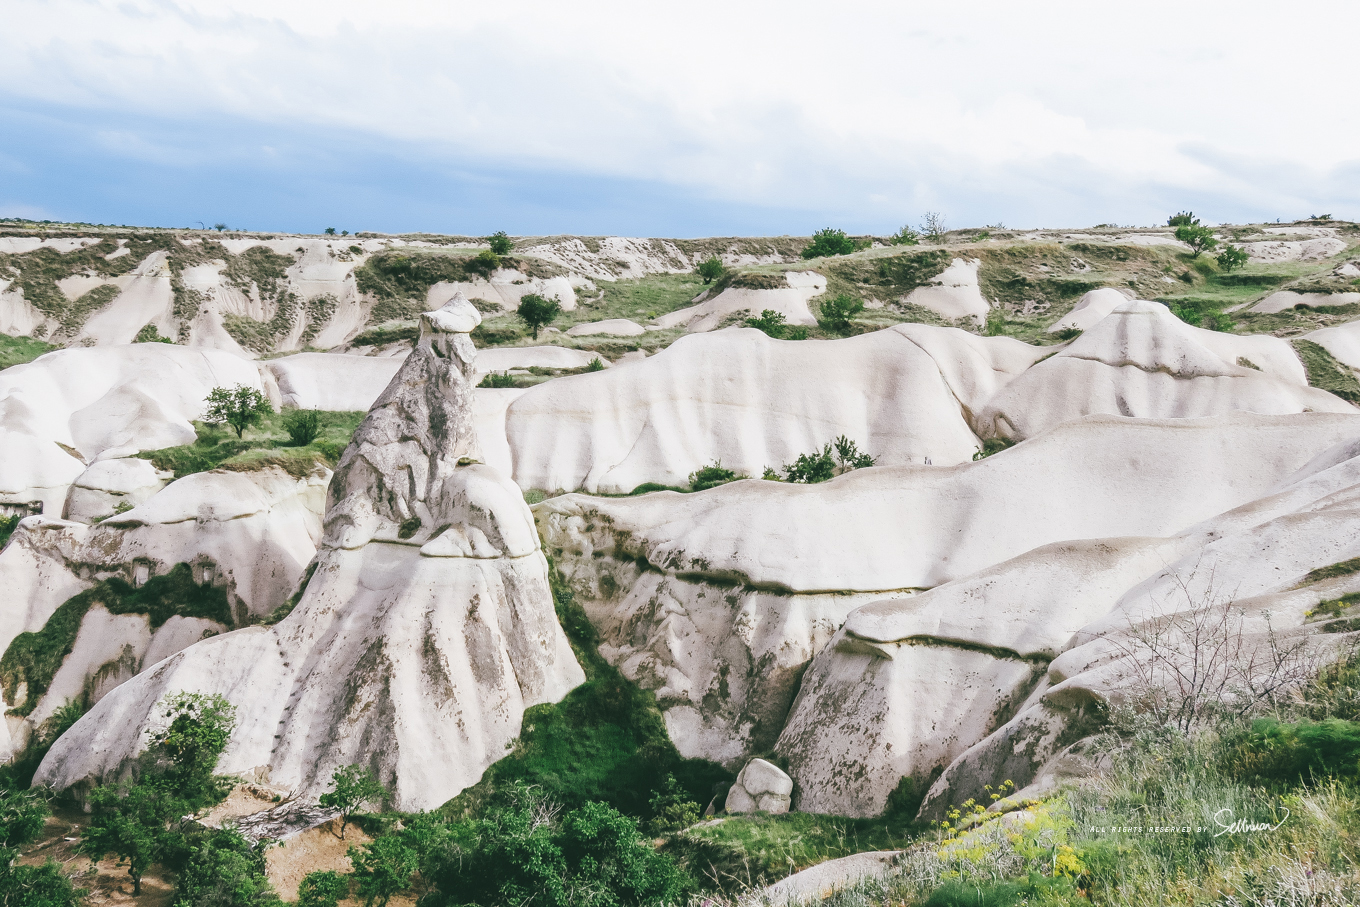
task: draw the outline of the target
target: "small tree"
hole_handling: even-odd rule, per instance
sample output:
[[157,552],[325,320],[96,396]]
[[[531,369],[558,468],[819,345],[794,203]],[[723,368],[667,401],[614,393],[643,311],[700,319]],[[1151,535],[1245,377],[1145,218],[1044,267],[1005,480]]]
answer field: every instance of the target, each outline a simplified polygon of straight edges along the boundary
[[819,324],[826,330],[843,335],[848,334],[852,328],[852,318],[864,310],[864,301],[845,294],[841,294],[823,301],[820,306]]
[[1200,224],[1200,220],[1189,211],[1184,211],[1169,217],[1167,224],[1169,227],[1192,226],[1196,226]]
[[220,233],[227,229],[227,225],[221,222],[214,224],[213,229]]
[[331,236],[335,236],[337,232],[336,228],[332,227],[328,227],[324,231],[325,235]]
[[723,467],[719,461],[708,466],[702,467],[689,475],[688,480],[692,490],[697,492],[733,481],[739,478],[733,470]]
[[241,438],[245,429],[260,423],[264,416],[274,412],[272,407],[261,392],[244,385],[238,385],[231,389],[216,387],[209,394],[205,401],[208,407],[204,415],[204,422],[215,425],[228,424]]
[[506,231],[498,231],[487,238],[490,250],[494,254],[498,256],[508,255],[512,250],[512,242]]
[[521,300],[515,313],[530,327],[534,340],[538,338],[539,330],[549,324],[561,314],[561,306],[557,301],[548,299],[536,294],[526,294]]
[[814,233],[811,243],[803,249],[801,255],[805,259],[851,254],[862,247],[852,239],[842,230],[830,228],[825,228]]
[[946,220],[943,214],[939,212],[926,212],[923,219],[922,232],[931,242],[942,244],[946,241],[947,227]]
[[151,752],[153,756],[162,756],[170,763],[164,777],[177,794],[194,807],[220,800],[225,792],[214,778],[214,771],[236,725],[236,707],[220,695],[183,691],[162,700],[160,720],[166,726],[151,736]]
[[125,784],[95,788],[88,798],[94,816],[81,835],[80,852],[96,861],[112,853],[121,865],[126,862],[134,886],[133,895],[140,896],[141,877],[151,865],[159,861],[167,840],[167,824],[187,810],[187,805],[161,785],[151,783]]
[[370,768],[350,765],[336,769],[332,776],[332,790],[320,796],[319,805],[329,809],[337,809],[341,812],[342,824],[339,836],[343,841],[348,823],[354,814],[366,804],[386,799],[387,792]]
[[652,815],[646,827],[649,834],[660,835],[684,829],[700,821],[701,815],[701,806],[692,800],[673,775],[668,774],[662,788],[654,791],[649,801],[649,805]]
[[721,277],[725,269],[720,259],[716,256],[713,256],[701,262],[696,268],[696,272],[703,280],[706,285]]
[[1210,228],[1198,225],[1183,225],[1178,227],[1175,232],[1176,239],[1189,245],[1193,252],[1194,257],[1198,258],[1201,253],[1212,250],[1219,244]]
[[388,834],[378,838],[361,850],[351,846],[348,850],[348,856],[354,868],[354,874],[358,881],[359,895],[365,899],[366,907],[385,907],[392,896],[410,887],[411,876],[419,869],[419,855],[398,835]]
[[305,446],[313,442],[320,433],[320,421],[319,414],[314,410],[292,410],[284,417],[283,424],[293,446]]
[[1248,253],[1240,247],[1232,245],[1228,245],[1215,257],[1219,267],[1227,273],[1246,265],[1249,259]]

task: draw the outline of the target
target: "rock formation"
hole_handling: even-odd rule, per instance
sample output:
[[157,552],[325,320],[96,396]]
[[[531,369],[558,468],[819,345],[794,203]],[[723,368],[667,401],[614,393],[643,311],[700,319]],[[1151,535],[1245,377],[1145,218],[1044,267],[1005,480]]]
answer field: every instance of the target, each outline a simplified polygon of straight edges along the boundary
[[180,689],[222,694],[239,707],[239,724],[218,766],[222,771],[254,775],[308,798],[326,790],[333,769],[355,763],[371,766],[392,792],[392,805],[403,810],[434,807],[474,783],[517,734],[525,707],[558,699],[585,678],[555,617],[544,558],[521,492],[497,471],[479,463],[472,408],[473,347],[468,335],[481,318],[461,296],[423,317],[420,341],[354,435],[330,483],[322,543],[295,609],[277,626],[248,628],[199,642],[114,690],[57,742],[39,769],[37,782],[59,788],[117,776],[139,752],[159,699]]

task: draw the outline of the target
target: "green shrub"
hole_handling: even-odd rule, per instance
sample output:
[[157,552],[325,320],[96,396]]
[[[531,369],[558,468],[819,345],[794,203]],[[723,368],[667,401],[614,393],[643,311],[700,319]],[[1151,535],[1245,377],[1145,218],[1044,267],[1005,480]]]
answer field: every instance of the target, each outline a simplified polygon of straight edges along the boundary
[[415,324],[396,324],[392,325],[380,325],[364,331],[356,335],[350,342],[352,346],[380,346],[403,341],[415,341],[419,335],[419,326]]
[[177,874],[173,907],[283,907],[283,903],[273,890],[266,873],[265,849],[270,845],[267,840],[252,844],[235,828],[223,827],[194,835]]
[[502,266],[501,257],[495,252],[488,249],[480,252],[467,261],[466,266],[468,270],[488,278],[498,269]]
[[584,904],[605,907],[650,907],[677,902],[689,886],[672,859],[655,851],[640,835],[635,821],[602,803],[589,802],[557,818],[556,811],[541,795],[524,787],[510,791],[505,804],[453,831],[457,846],[430,871],[435,889],[424,902],[436,907],[499,907],[506,904],[533,904],[542,907],[577,907]]
[[398,835],[387,834],[379,837],[362,848],[350,847],[348,853],[358,884],[359,895],[364,899],[366,907],[385,907],[392,896],[409,888],[412,877],[419,867],[419,855]]
[[864,310],[863,300],[844,294],[840,294],[821,302],[818,322],[825,330],[844,335],[852,331],[852,318]]
[[145,324],[138,332],[133,342],[136,343],[148,343],[152,342],[167,343],[174,343],[173,339],[162,336],[154,324]]
[[773,338],[782,338],[788,329],[785,316],[781,313],[774,310],[766,309],[757,317],[746,318],[743,323],[746,327],[754,328]]
[[480,381],[477,386],[483,388],[515,388],[517,385],[514,377],[508,371],[502,373],[492,372],[488,372]]
[[703,467],[689,475],[688,480],[692,491],[701,491],[734,481],[739,478],[733,470],[724,467],[716,460],[713,464]]
[[491,252],[498,256],[504,256],[509,254],[512,250],[512,242],[506,231],[498,231],[486,239]]
[[[800,454],[794,463],[783,466],[783,480],[793,483],[812,484],[824,482],[836,476],[855,469],[874,466],[875,458],[858,450],[856,442],[843,435],[826,444],[820,451],[809,454]],[[774,470],[767,470],[764,478],[771,478]]]
[[0,333],[0,369],[27,363],[48,352],[59,349],[58,346],[28,337],[13,337]]
[[696,272],[706,285],[723,276],[725,269],[720,259],[716,256],[713,256],[701,262],[696,268]]
[[983,447],[976,450],[973,456],[973,461],[978,461],[1012,447],[1016,443],[1013,439],[1007,438],[992,438],[983,440]]
[[159,762],[156,774],[190,807],[197,808],[220,802],[232,786],[231,782],[223,782],[214,776],[216,765],[236,726],[236,708],[221,695],[182,691],[167,697],[159,705],[161,719],[165,726],[151,736],[148,753]]
[[1184,211],[1176,214],[1168,218],[1167,226],[1171,227],[1192,226],[1198,226],[1200,222],[1199,218],[1195,217],[1191,211]]
[[0,516],[0,550],[4,547],[13,533],[17,528],[21,518],[18,514],[7,516]]
[[894,245],[918,245],[920,241],[920,233],[912,227],[908,225],[903,227],[889,238],[890,243]]
[[1176,239],[1189,245],[1196,259],[1204,252],[1213,250],[1218,245],[1218,241],[1214,236],[1211,228],[1190,224],[1186,224],[1177,227],[1175,231]]
[[0,790],[0,848],[14,848],[33,842],[41,834],[50,811],[44,799],[36,792],[11,789]]
[[314,410],[303,410],[299,409],[291,411],[284,416],[283,424],[293,446],[306,446],[315,441],[320,432],[320,415]]
[[1304,339],[1296,339],[1291,341],[1305,368],[1309,385],[1329,392],[1353,404],[1360,405],[1360,383],[1350,369],[1338,362],[1325,348],[1316,342]]
[[649,802],[651,816],[646,825],[649,835],[658,836],[681,830],[697,823],[701,819],[702,806],[693,800],[672,775],[668,774],[662,788],[654,792]]
[[599,356],[592,358],[585,368],[585,372],[597,372],[605,369],[605,365]]
[[814,233],[811,243],[803,249],[801,254],[804,259],[844,255],[848,255],[864,247],[851,238],[842,230],[831,228],[825,228]]

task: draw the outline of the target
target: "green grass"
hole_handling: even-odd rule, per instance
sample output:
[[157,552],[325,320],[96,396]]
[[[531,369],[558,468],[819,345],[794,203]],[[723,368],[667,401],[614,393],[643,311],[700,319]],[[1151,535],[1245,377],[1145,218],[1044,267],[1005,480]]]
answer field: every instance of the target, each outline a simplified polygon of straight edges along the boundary
[[283,423],[286,413],[273,413],[266,417],[261,425],[248,429],[240,439],[229,429],[194,422],[198,437],[193,444],[139,453],[139,457],[150,460],[157,468],[174,472],[176,478],[217,468],[239,471],[251,471],[276,466],[299,478],[306,476],[319,466],[334,467],[366,412],[321,412],[319,414],[320,431],[316,439],[306,446],[293,446]]
[[61,348],[51,344],[25,336],[14,337],[0,333],[0,369],[27,363],[46,353]]
[[26,697],[10,709],[10,714],[26,716],[35,708],[65,658],[72,650],[83,618],[91,607],[101,605],[114,614],[146,614],[150,616],[152,629],[157,629],[173,615],[206,618],[231,626],[233,621],[225,590],[214,586],[194,583],[189,565],[176,564],[167,574],[151,577],[140,589],[117,577],[105,580],[69,599],[57,608],[40,631],[22,633],[16,636],[0,659],[0,679],[7,701],[15,703],[20,684],[26,684]]
[[1297,338],[1292,343],[1305,367],[1309,385],[1327,391],[1353,404],[1360,404],[1360,384],[1350,369],[1340,363],[1323,347],[1315,342]]
[[535,706],[525,711],[521,735],[508,755],[491,766],[478,783],[440,808],[449,816],[477,815],[499,792],[520,782],[535,785],[569,809],[590,801],[604,801],[629,816],[650,816],[649,799],[664,783],[667,775],[674,775],[695,802],[706,805],[716,784],[729,783],[734,776],[713,763],[681,757],[670,740],[654,696],[622,676],[597,653],[598,635],[555,567],[550,565],[550,577],[558,618],[586,675],[586,682],[569,693],[560,703]]
[[1352,575],[1360,571],[1360,558],[1356,558],[1315,569],[1307,573],[1299,585],[1304,586],[1330,579]]

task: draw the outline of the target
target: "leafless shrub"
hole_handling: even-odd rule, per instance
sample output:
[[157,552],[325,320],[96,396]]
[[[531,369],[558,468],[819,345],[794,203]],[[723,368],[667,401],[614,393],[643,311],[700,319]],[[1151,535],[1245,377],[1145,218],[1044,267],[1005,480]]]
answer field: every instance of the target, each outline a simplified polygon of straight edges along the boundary
[[1212,571],[1203,593],[1191,590],[1199,566],[1187,576],[1168,572],[1175,585],[1174,593],[1155,603],[1151,614],[1135,622],[1131,618],[1126,632],[1110,637],[1123,655],[1131,673],[1130,698],[1136,709],[1150,713],[1161,724],[1173,726],[1186,736],[1218,716],[1229,715],[1241,718],[1278,707],[1295,691],[1317,674],[1319,665],[1305,638],[1283,636],[1274,628],[1269,611],[1264,613],[1266,633],[1249,633],[1246,629],[1246,612],[1219,589]]
[[924,236],[932,242],[941,243],[945,241],[947,230],[946,220],[943,214],[939,212],[926,212],[924,216],[921,231]]

